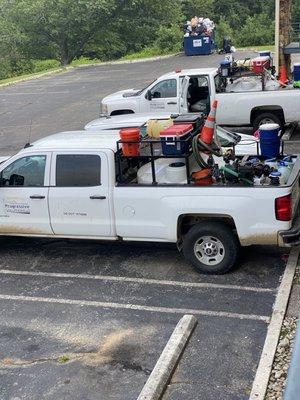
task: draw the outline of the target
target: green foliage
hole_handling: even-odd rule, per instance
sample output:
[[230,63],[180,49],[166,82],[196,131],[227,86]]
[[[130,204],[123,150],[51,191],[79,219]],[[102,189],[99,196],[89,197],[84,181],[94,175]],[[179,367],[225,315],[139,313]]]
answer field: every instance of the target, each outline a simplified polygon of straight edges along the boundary
[[[146,57],[180,51],[182,47],[183,38],[182,25],[196,15],[213,19],[217,24],[216,34],[217,44],[221,45],[224,36],[232,36],[234,46],[252,46],[273,43],[274,26],[274,0],[257,0],[253,2],[245,0],[100,0],[0,0],[0,79],[21,74],[38,72],[69,64],[74,60],[73,66],[100,60],[105,61],[119,58]],[[294,0],[294,14],[300,21],[300,0]]]
[[207,17],[212,18],[214,9],[214,0],[183,0],[182,3],[182,11],[185,19],[188,20],[195,16],[202,17]]
[[33,63],[33,71],[30,72],[37,73],[53,69],[59,68],[60,64],[58,60],[48,59],[50,60],[34,60]]
[[273,22],[269,20],[267,15],[262,14],[252,17],[248,17],[245,24],[236,35],[237,43],[238,46],[247,46],[255,44],[255,45],[274,44],[275,27]]
[[233,38],[234,36],[234,32],[230,25],[226,20],[224,17],[221,17],[217,26],[216,33],[216,42],[218,47],[221,48],[222,48],[223,44],[223,38],[225,37],[229,37]]
[[157,38],[154,44],[160,51],[169,52],[178,52],[182,50],[183,36],[182,31],[178,25],[174,25],[169,27],[164,26],[160,26],[158,32]]

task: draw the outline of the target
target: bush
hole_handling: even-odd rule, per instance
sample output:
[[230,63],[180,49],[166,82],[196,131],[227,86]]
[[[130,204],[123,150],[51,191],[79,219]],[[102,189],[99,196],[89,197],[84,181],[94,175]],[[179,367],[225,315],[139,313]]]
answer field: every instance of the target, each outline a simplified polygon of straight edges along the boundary
[[182,50],[183,37],[183,33],[179,26],[175,25],[170,27],[162,26],[159,28],[157,38],[154,43],[154,47],[156,47],[160,50],[166,53],[171,52],[177,52]]
[[34,65],[32,60],[22,59],[21,58],[15,59],[14,58],[10,59],[8,57],[0,60],[0,79],[6,79],[11,77],[18,76],[24,74],[28,74],[33,72]]
[[233,41],[233,45],[235,44],[234,41],[234,31],[224,17],[222,16],[219,21],[216,28],[216,41],[218,48],[222,48],[223,46],[223,38],[226,37],[231,37]]
[[242,47],[254,45],[268,45],[274,44],[275,28],[274,21],[270,21],[270,18],[266,14],[262,14],[251,17],[248,17],[245,24],[236,35],[237,41],[237,45]]
[[36,73],[37,73],[49,70],[50,69],[58,68],[60,67],[60,63],[58,62],[60,61],[48,59],[50,60],[34,60],[33,64],[34,64],[33,72]]
[[8,78],[12,76],[12,70],[10,60],[5,58],[6,59],[0,59],[0,80]]

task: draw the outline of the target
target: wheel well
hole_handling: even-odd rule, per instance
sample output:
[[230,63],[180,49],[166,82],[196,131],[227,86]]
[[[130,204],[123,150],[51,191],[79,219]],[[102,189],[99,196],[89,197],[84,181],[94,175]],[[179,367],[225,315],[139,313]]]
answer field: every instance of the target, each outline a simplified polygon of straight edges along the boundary
[[127,109],[123,110],[116,110],[110,113],[112,114],[109,115],[113,116],[127,114],[132,114],[135,112],[132,110]]
[[182,242],[183,238],[191,228],[198,223],[211,221],[218,222],[222,223],[228,226],[234,231],[236,231],[236,226],[233,218],[227,215],[216,215],[190,214],[185,215],[181,215],[178,219],[177,230],[177,236],[179,245]]
[[279,117],[282,122],[285,123],[284,111],[283,111],[282,107],[278,106],[260,106],[252,109],[251,114],[250,120],[252,126],[254,121],[260,114],[266,113],[270,113],[274,114]]

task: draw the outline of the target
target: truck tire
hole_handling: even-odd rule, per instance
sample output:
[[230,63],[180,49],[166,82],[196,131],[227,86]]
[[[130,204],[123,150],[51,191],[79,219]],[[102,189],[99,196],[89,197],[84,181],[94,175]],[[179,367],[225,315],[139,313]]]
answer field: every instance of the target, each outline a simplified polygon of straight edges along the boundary
[[284,123],[282,119],[276,114],[271,112],[260,113],[254,120],[253,123],[253,128],[254,132],[258,130],[261,125],[267,123],[275,123],[279,125],[282,130],[284,126]]
[[239,250],[239,243],[234,233],[230,228],[230,227],[222,223],[213,221],[211,222],[204,222],[193,226],[184,237],[183,244],[183,254],[187,261],[188,261],[195,267],[198,272],[208,274],[224,274],[233,268],[237,259]]

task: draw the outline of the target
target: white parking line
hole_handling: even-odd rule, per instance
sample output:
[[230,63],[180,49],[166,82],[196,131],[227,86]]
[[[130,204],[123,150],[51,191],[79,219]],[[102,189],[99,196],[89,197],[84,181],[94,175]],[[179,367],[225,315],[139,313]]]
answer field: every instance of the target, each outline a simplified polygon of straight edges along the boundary
[[260,293],[269,293],[276,292],[276,289],[266,288],[262,288],[243,286],[235,285],[217,284],[202,282],[186,282],[150,279],[109,276],[83,274],[61,273],[38,272],[26,271],[16,271],[12,270],[1,269],[0,274],[11,275],[16,275],[38,277],[64,278],[97,280],[115,282],[133,283],[146,284],[151,284],[169,286],[174,286],[192,288],[194,288],[236,290],[253,292]]
[[107,302],[80,300],[76,300],[60,298],[53,298],[29,296],[17,295],[0,295],[0,300],[27,302],[32,302],[69,305],[82,306],[117,309],[126,310],[141,311],[161,313],[172,314],[182,314],[180,315],[189,314],[213,317],[221,317],[245,320],[251,320],[260,321],[268,323],[270,317],[247,314],[234,313],[219,311],[214,311],[174,308],[145,306],[133,304],[127,304]]
[[261,357],[253,384],[249,400],[264,400],[266,393],[274,359],[279,338],[289,299],[295,273],[299,257],[299,247],[291,250],[285,271],[281,283],[273,310],[273,312]]

